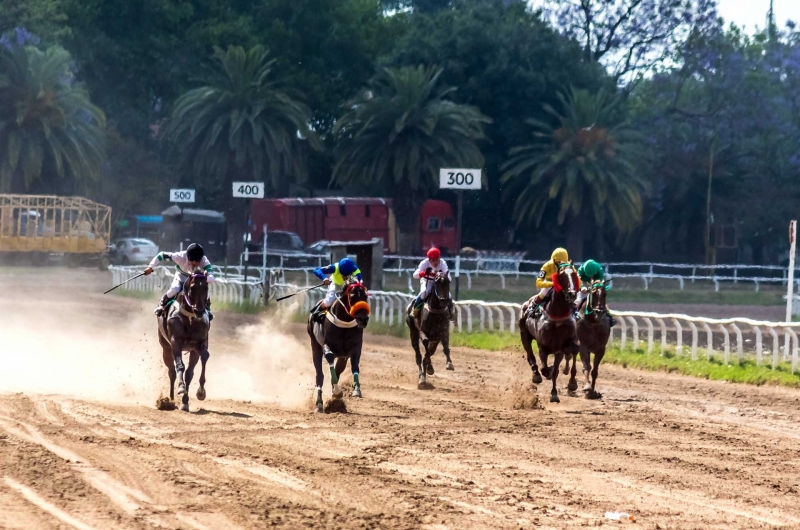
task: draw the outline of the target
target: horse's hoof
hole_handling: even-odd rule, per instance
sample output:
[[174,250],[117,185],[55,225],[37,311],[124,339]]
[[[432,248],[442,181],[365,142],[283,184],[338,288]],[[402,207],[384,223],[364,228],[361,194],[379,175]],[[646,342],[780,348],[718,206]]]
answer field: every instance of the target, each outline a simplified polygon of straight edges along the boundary
[[359,386],[355,386],[351,395],[352,397],[363,398],[361,390],[360,385]]
[[549,380],[551,378],[550,367],[544,367],[546,368],[542,368],[541,373],[544,377],[544,378]]
[[324,409],[323,404],[322,402],[317,402],[315,408],[315,413],[324,413]]
[[196,398],[201,401],[204,401],[206,397],[206,393],[205,388],[201,387],[197,390],[196,394]]
[[578,385],[576,381],[569,381],[568,385],[567,387],[569,391],[575,391],[578,389]]
[[186,392],[186,388],[185,384],[182,380],[178,383],[177,394],[180,395],[185,394]]
[[585,393],[585,395],[586,399],[593,400],[598,400],[602,398],[602,394],[599,394],[601,393],[595,391],[589,390],[589,391]]
[[452,362],[448,360],[446,364],[446,370],[450,371],[454,371],[454,366]]
[[533,373],[532,382],[535,384],[541,384],[543,380],[542,376],[538,371]]
[[333,399],[340,399],[343,397],[344,393],[342,389],[339,385],[335,385],[333,388],[332,395]]
[[182,403],[180,409],[185,412],[189,412],[189,405],[187,401],[186,403]]
[[550,398],[550,402],[553,403],[560,403],[560,399],[559,399],[558,395],[552,394]]

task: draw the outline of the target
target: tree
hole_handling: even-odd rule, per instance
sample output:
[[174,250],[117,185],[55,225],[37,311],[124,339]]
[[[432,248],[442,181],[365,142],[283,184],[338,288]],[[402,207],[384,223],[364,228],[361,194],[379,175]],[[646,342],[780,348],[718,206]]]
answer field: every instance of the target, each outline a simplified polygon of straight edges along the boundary
[[[503,0],[457,0],[454,8],[442,10],[430,15],[414,15],[408,33],[396,42],[392,54],[384,60],[384,64],[395,67],[437,64],[443,68],[441,83],[458,89],[449,96],[455,102],[477,107],[493,121],[483,129],[488,139],[482,146],[486,170],[483,176],[487,186],[479,193],[465,194],[463,230],[469,244],[492,248],[503,245],[513,227],[511,218],[496,215],[507,208],[502,199],[501,168],[510,149],[530,133],[522,117],[546,119],[543,104],[558,105],[557,93],[568,85],[595,91],[605,85],[613,90],[614,86],[599,64],[583,62],[579,45],[564,38],[523,3],[506,4]],[[451,199],[452,191],[438,192],[437,198]],[[522,244],[533,245],[532,240],[525,240]]]
[[548,122],[533,119],[527,122],[533,127],[533,143],[511,149],[510,158],[504,166],[503,181],[510,185],[507,191],[510,197],[516,197],[513,215],[518,223],[539,226],[546,214],[555,215],[559,225],[567,223],[569,250],[578,259],[583,259],[584,224],[593,224],[597,227],[604,227],[609,216],[618,232],[630,232],[642,219],[642,193],[645,183],[636,170],[634,161],[640,154],[637,136],[625,122],[616,120],[617,102],[601,91],[594,95],[587,91],[573,89],[569,94],[560,96],[561,113],[547,105],[546,110],[552,119]]
[[412,253],[419,251],[419,220],[422,203],[436,186],[440,167],[482,167],[485,162],[477,143],[484,138],[483,127],[491,121],[476,108],[455,103],[448,98],[454,91],[439,84],[442,69],[419,66],[381,70],[368,88],[347,104],[348,112],[338,121],[334,130],[338,137],[334,182],[390,190],[400,233],[399,252]]
[[54,46],[41,51],[32,46],[26,46],[13,39],[3,39],[0,49],[0,190],[18,192],[38,191],[51,193],[75,190],[75,184],[84,185],[97,177],[104,155],[103,149],[105,118],[103,112],[91,103],[88,93],[76,81],[71,65],[72,59],[64,49]]
[[599,61],[604,63],[616,80],[630,77],[664,63],[685,40],[693,28],[716,23],[716,0],[536,0],[533,5],[540,6],[547,17],[568,36],[582,45],[585,61]]
[[165,136],[178,146],[181,167],[188,172],[224,180],[225,206],[228,228],[227,259],[237,261],[242,250],[245,218],[241,203],[231,197],[231,185],[234,180],[255,181],[266,180],[271,190],[286,191],[290,178],[301,179],[307,174],[304,158],[307,147],[317,148],[316,135],[309,128],[311,113],[298,92],[280,87],[272,78],[273,60],[269,60],[267,50],[258,45],[246,51],[241,47],[231,45],[226,51],[215,47],[214,64],[202,86],[186,92],[176,102]]

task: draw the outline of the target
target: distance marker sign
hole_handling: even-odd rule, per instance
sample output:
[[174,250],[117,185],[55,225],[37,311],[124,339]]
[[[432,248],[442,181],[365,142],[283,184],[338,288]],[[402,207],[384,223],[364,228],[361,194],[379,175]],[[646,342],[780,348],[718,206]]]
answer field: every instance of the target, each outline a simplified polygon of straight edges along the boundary
[[440,189],[477,190],[481,189],[481,169],[440,169]]
[[260,199],[264,198],[264,182],[233,182],[233,197],[238,198],[248,198],[252,199],[255,198]]
[[170,202],[177,203],[195,203],[195,189],[170,189]]

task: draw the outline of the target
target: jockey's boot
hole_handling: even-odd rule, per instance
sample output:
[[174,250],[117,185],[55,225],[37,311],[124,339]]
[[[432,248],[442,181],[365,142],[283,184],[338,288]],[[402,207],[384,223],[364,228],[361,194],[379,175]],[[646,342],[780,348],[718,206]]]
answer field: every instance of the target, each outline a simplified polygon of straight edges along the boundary
[[207,311],[209,322],[211,322],[214,318],[214,316],[211,310],[211,303],[210,299],[207,299]]
[[311,321],[318,323],[322,323],[323,316],[325,312],[325,308],[323,306],[322,302],[320,302],[311,310]]
[[415,299],[414,303],[412,313],[414,319],[419,319],[420,314],[421,310],[424,305],[424,302],[420,296],[419,296]]
[[537,294],[533,299],[531,304],[528,309],[530,316],[534,318],[538,318],[541,314],[542,306],[543,301],[544,303],[544,298]]
[[163,295],[157,307],[154,311],[155,315],[159,317],[163,315],[165,308],[167,304],[170,300],[171,298],[166,294],[164,295]]
[[617,321],[615,317],[609,312],[608,314],[607,312],[609,319],[610,327],[613,327],[617,325]]

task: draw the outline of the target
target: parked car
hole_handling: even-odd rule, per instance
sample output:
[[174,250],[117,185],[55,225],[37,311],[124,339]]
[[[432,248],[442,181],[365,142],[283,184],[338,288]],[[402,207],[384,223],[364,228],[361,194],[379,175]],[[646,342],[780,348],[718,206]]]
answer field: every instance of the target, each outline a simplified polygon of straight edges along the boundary
[[330,255],[330,241],[326,240],[320,240],[306,247],[305,251],[309,254],[314,254],[327,256]]
[[110,259],[113,264],[127,265],[136,264],[147,264],[156,256],[159,250],[158,246],[153,242],[147,239],[137,238],[125,238],[115,241],[109,248],[109,255]]

